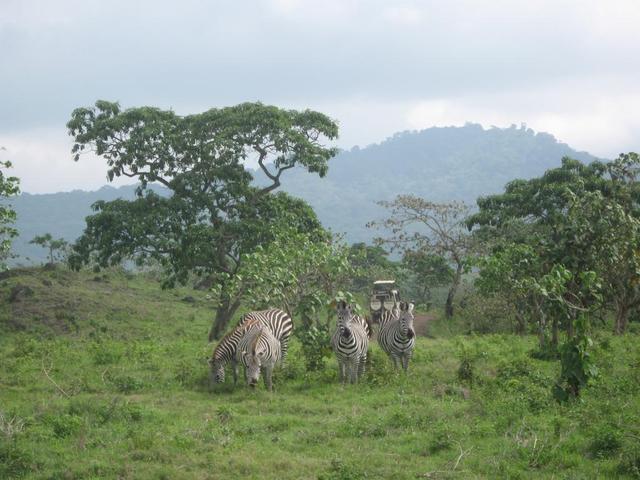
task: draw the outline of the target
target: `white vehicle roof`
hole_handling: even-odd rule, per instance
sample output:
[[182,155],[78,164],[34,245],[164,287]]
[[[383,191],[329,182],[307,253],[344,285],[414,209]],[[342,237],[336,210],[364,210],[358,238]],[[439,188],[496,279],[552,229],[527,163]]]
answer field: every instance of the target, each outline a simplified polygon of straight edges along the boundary
[[387,284],[394,284],[395,282],[395,280],[379,280],[377,281],[373,281],[374,285]]

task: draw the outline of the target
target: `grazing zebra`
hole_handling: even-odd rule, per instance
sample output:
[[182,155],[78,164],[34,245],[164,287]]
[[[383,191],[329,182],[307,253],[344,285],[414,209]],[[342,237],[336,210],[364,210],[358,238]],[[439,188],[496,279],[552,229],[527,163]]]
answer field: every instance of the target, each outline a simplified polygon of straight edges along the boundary
[[266,388],[272,392],[272,373],[274,367],[281,357],[281,345],[279,340],[271,331],[271,329],[257,321],[247,329],[238,344],[236,355],[236,361],[245,365],[245,375],[248,385],[253,388],[257,385],[261,369],[264,368],[265,375],[264,378]]
[[284,361],[287,353],[289,337],[290,337],[293,329],[293,324],[290,316],[282,310],[275,308],[266,310],[250,312],[244,315],[240,321],[241,325],[250,320],[257,320],[270,329],[273,334],[280,342],[282,359]]
[[348,377],[349,383],[357,383],[364,373],[368,347],[369,337],[369,331],[368,326],[365,320],[352,312],[351,306],[342,301],[337,305],[337,328],[331,339],[331,343],[339,364],[339,377],[341,382],[345,383]]
[[247,330],[251,328],[253,325],[260,324],[259,320],[255,319],[248,319],[242,323],[238,325],[230,332],[223,337],[213,351],[212,356],[208,361],[211,368],[212,378],[215,383],[223,383],[225,379],[225,367],[227,363],[231,363],[233,372],[234,384],[237,384],[238,364],[237,366],[236,355],[237,347],[239,342]]
[[396,369],[400,360],[402,367],[406,372],[415,346],[415,331],[413,325],[414,316],[413,312],[414,306],[412,303],[400,302],[399,309],[395,309],[383,313],[380,319],[380,328],[378,336],[378,342],[380,346],[389,356],[393,361]]

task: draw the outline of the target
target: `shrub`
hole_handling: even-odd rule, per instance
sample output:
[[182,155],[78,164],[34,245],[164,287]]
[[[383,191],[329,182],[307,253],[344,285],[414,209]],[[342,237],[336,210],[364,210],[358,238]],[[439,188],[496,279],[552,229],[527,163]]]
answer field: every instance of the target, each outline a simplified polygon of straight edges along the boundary
[[622,445],[622,432],[614,426],[606,425],[598,428],[593,434],[589,447],[589,451],[595,458],[607,458],[611,457],[621,449]]
[[124,375],[111,376],[110,380],[119,392],[127,394],[133,392],[138,391],[144,388],[144,383],[140,380],[132,376],[124,374]]
[[333,459],[331,462],[331,466],[323,473],[318,476],[318,480],[358,480],[366,478],[366,474],[362,471],[353,466],[347,464],[340,459]]
[[34,462],[30,453],[22,449],[16,443],[0,439],[0,478],[4,478],[8,479],[13,478],[20,478],[32,472]]
[[323,370],[325,366],[325,359],[330,357],[331,353],[329,329],[328,325],[322,325],[318,326],[312,326],[304,330],[300,330],[298,337],[301,343],[302,349],[305,359],[305,364],[307,371],[316,371]]
[[513,308],[507,300],[500,295],[483,296],[477,293],[474,293],[467,296],[463,307],[458,310],[458,316],[462,321],[467,332],[483,334],[492,333],[509,333],[513,332]]

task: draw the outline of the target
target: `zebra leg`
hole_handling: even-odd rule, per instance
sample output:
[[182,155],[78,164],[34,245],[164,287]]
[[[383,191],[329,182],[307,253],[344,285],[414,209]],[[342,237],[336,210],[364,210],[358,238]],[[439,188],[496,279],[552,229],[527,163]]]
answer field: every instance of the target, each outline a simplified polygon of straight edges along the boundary
[[339,374],[339,379],[340,383],[344,384],[346,379],[345,370],[345,364],[344,362],[339,360],[338,362]]
[[349,368],[350,376],[350,383],[352,384],[356,384],[357,382],[358,368],[358,364],[357,360],[355,361],[350,362]]
[[232,362],[232,371],[233,375],[234,385],[237,385],[238,373],[238,364],[234,359]]
[[272,381],[272,374],[273,368],[271,367],[265,367],[264,378],[265,386],[268,390],[268,391],[272,392],[273,388]]
[[395,355],[391,355],[392,361],[393,359],[394,369],[398,370],[398,359]]
[[409,356],[407,354],[403,354],[401,358],[402,366],[403,369],[405,373],[407,372],[409,360]]
[[365,372],[365,369],[367,356],[365,353],[360,359],[358,365],[358,379],[362,379],[363,376]]

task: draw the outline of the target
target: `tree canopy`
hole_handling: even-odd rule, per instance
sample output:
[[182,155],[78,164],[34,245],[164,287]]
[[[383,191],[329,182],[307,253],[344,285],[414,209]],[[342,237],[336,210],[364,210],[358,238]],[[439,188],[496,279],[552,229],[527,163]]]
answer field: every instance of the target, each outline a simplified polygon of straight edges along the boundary
[[19,178],[7,175],[3,170],[12,167],[11,161],[0,161],[0,199],[3,199],[0,203],[0,268],[6,268],[6,260],[9,254],[11,247],[11,240],[18,235],[17,230],[12,226],[16,219],[16,214],[14,209],[8,204],[3,201],[7,198],[19,194]]
[[[329,159],[338,152],[335,148],[325,146],[323,142],[337,138],[338,128],[335,122],[319,112],[286,110],[257,103],[247,103],[186,116],[150,107],[122,110],[117,103],[97,101],[95,107],[75,109],[67,126],[75,141],[72,151],[77,161],[83,152],[92,151],[106,159],[108,180],[123,176],[134,178],[140,182],[137,200],[131,201],[98,202],[93,206],[97,213],[87,219],[87,228],[74,247],[73,265],[78,266],[95,258],[101,266],[116,263],[128,258],[141,262],[152,259],[161,263],[166,273],[166,285],[186,281],[190,274],[213,275],[222,285],[216,317],[209,339],[220,336],[240,301],[225,290],[225,281],[238,273],[243,255],[270,239],[274,226],[284,225],[304,231],[316,231],[320,226],[314,213],[304,202],[282,194],[274,195],[270,193],[279,186],[283,172],[297,165],[323,176],[327,172]],[[255,161],[269,182],[261,188],[254,187],[252,174],[245,168],[245,163]],[[147,189],[148,183],[158,182],[170,190],[170,196],[162,197]]]

